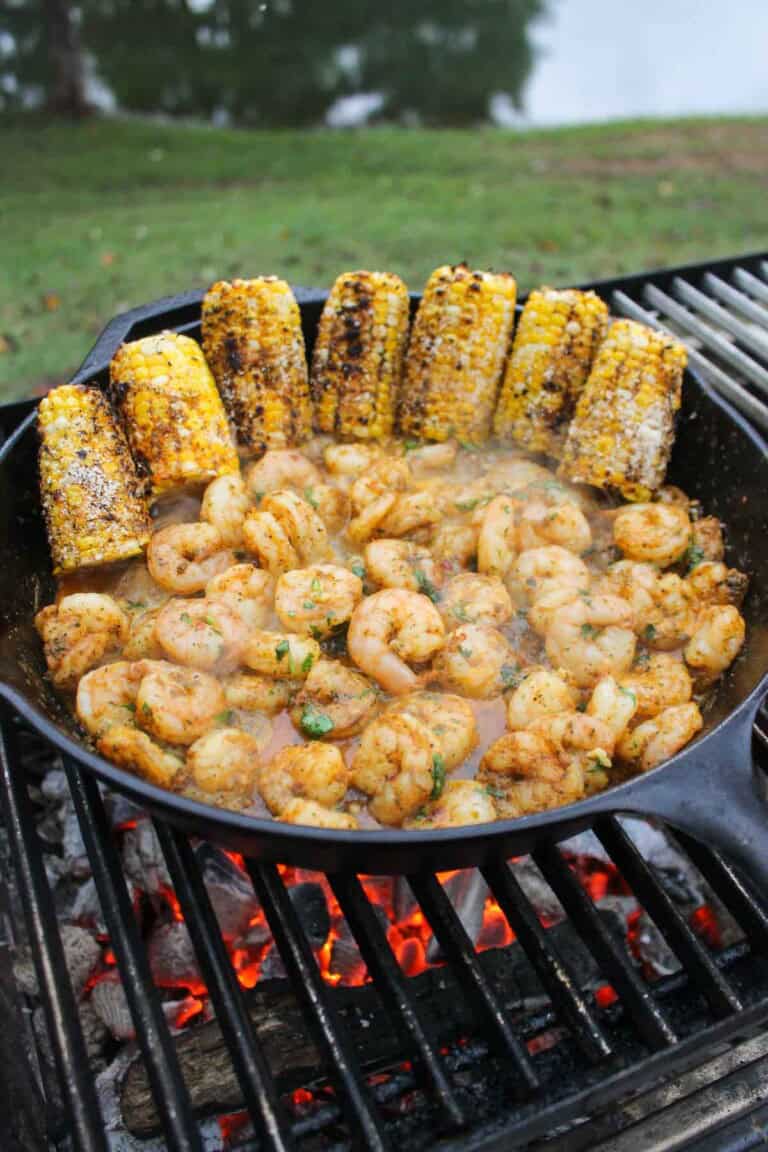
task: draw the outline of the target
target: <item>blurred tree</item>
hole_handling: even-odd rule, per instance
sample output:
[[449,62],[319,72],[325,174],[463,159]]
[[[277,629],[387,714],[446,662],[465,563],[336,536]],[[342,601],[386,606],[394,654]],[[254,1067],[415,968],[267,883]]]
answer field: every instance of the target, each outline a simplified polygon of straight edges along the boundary
[[[52,107],[73,111],[83,103],[83,75],[80,36],[97,73],[114,94],[119,106],[134,111],[205,117],[267,127],[320,123],[339,96],[376,91],[383,98],[379,117],[392,120],[417,119],[429,124],[466,124],[487,118],[489,97],[496,92],[506,93],[518,107],[533,58],[528,25],[543,11],[545,0],[391,0],[386,4],[347,0],[81,0],[76,6],[64,0],[4,0],[13,13],[14,67],[19,85],[44,82]],[[42,9],[46,17],[42,36],[29,15]]]
[[80,35],[80,9],[66,0],[7,0],[0,8],[0,29],[5,49],[0,55],[0,103],[24,105],[28,102],[46,105],[52,113],[80,117],[90,110],[86,99],[84,61]]

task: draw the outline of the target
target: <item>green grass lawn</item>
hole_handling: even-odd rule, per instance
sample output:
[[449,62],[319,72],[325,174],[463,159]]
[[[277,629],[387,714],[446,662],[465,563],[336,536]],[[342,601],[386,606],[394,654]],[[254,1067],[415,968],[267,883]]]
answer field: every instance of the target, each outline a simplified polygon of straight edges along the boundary
[[3,162],[0,180],[0,398],[16,397],[66,378],[83,358],[98,331],[112,314],[164,294],[205,285],[215,278],[274,272],[302,284],[326,285],[343,269],[368,266],[396,270],[416,289],[437,263],[459,261],[513,271],[523,290],[542,282],[561,284],[678,262],[768,247],[768,119],[632,123],[522,134],[487,129],[470,132],[429,132],[389,129],[349,133],[253,133],[151,123],[95,120],[79,125],[18,121],[0,126]]

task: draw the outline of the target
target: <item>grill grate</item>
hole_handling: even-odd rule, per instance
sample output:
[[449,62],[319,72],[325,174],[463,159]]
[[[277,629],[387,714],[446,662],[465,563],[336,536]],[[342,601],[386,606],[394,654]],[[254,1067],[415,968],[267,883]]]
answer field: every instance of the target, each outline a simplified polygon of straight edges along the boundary
[[[472,1009],[472,1035],[446,1043],[403,972],[357,875],[339,874],[327,877],[406,1058],[413,1061],[384,1082],[372,1081],[361,1066],[349,1019],[319,969],[310,941],[277,866],[245,861],[290,984],[334,1092],[308,1120],[291,1116],[271,1071],[225,946],[196,855],[186,836],[157,820],[158,838],[255,1134],[246,1149],[337,1148],[477,1148],[542,1147],[592,1150],[619,1125],[617,1103],[702,1064],[714,1052],[712,1068],[727,1082],[738,1073],[721,1064],[723,1049],[768,1026],[768,910],[721,855],[681,834],[676,840],[744,931],[745,941],[715,954],[693,932],[617,818],[600,818],[594,830],[610,858],[683,966],[680,972],[650,984],[629,960],[557,844],[538,849],[533,859],[618,1000],[602,1007],[581,990],[575,974],[504,859],[487,864],[482,875],[552,1004],[533,1018],[511,1012],[509,990],[494,981],[440,881],[432,874],[411,875],[406,880],[448,966]],[[758,425],[768,427],[768,323],[768,259],[754,255],[734,262],[688,268],[599,285],[617,312],[672,328],[690,343],[692,366]],[[86,1052],[27,790],[28,735],[10,716],[0,725],[0,786],[17,879],[72,1140],[84,1152],[106,1152],[108,1144]],[[71,761],[65,771],[168,1149],[203,1152],[201,1132],[151,974],[99,787]],[[564,1033],[554,1052],[530,1052],[530,1037],[553,1025]],[[768,1043],[744,1061],[758,1089]],[[389,1105],[414,1090],[423,1102],[406,1116]],[[650,1096],[652,1112],[669,1106],[669,1097]],[[564,1127],[573,1133],[566,1143],[550,1135]]]

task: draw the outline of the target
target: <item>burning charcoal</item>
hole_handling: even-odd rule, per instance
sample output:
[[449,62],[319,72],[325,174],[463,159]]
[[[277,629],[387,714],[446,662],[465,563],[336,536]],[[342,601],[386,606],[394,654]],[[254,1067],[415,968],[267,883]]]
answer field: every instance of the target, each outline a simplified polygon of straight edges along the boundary
[[248,950],[256,950],[262,947],[272,939],[272,934],[266,921],[258,918],[254,923],[249,926],[247,933],[237,941],[236,947],[242,948]]
[[135,826],[141,820],[146,819],[146,813],[132,801],[119,793],[108,791],[105,796],[105,805],[112,828]]
[[242,935],[259,909],[259,904],[249,879],[225,853],[206,842],[197,847],[197,858],[202,871],[207,890],[223,935],[229,941]]
[[[332,974],[340,976],[343,980],[350,980],[364,971],[364,963],[357,945],[347,924],[346,920],[341,920],[336,926],[337,935],[334,936],[329,965],[329,970]],[[390,926],[390,922],[383,907],[374,903],[372,907],[375,914],[386,931]]]
[[399,923],[405,920],[416,907],[416,901],[411,889],[405,878],[401,876],[392,878],[392,894],[391,898],[394,922]]
[[114,1038],[120,1040],[128,1040],[134,1038],[135,1030],[126,995],[122,985],[118,980],[105,979],[95,985],[90,996],[90,1002],[95,1013],[100,1018]]
[[44,853],[43,858],[46,875],[49,885],[53,891],[56,888],[63,877],[69,872],[65,861],[59,856],[52,853]]
[[[443,885],[466,931],[473,943],[477,941],[483,922],[483,917],[488,888],[480,873],[477,869],[458,871]],[[436,938],[432,937],[427,945],[426,956],[427,963],[433,963],[442,958],[442,951]]]
[[266,954],[260,968],[259,975],[259,979],[262,980],[285,978],[286,972],[279,952],[275,944],[273,945]]
[[324,892],[319,884],[307,882],[296,885],[289,889],[289,895],[312,947],[319,950],[325,942],[331,929],[331,923]]
[[41,795],[47,800],[57,803],[63,803],[69,795],[69,790],[66,775],[63,770],[57,769],[48,772],[41,783],[40,788]]
[[[90,878],[78,887],[70,912],[71,919],[77,923],[91,928],[97,935],[107,935],[107,928],[102,915],[100,903],[94,879]],[[133,897],[133,884],[128,880],[129,896]]]
[[108,1035],[108,1028],[96,1011],[90,997],[80,1002],[78,1009],[86,1050],[94,1071],[99,1071],[99,1062],[104,1050]]
[[203,982],[190,936],[185,923],[181,920],[158,925],[154,930],[148,942],[148,955],[154,982],[162,987],[186,987],[191,990],[203,988]]
[[515,878],[537,913],[551,921],[562,920],[565,915],[564,911],[559,901],[548,885],[531,857],[527,856],[510,862],[510,866]]
[[669,976],[680,970],[681,963],[652,919],[643,909],[639,918],[633,926],[632,933],[632,942],[638,953],[641,960],[647,965],[656,976]]
[[[101,957],[101,946],[88,931],[75,925],[63,925],[60,932],[65,960],[75,997],[79,998],[89,977],[95,969]],[[14,966],[14,975],[19,986],[29,995],[39,995],[36,972],[29,951],[25,949],[18,953]]]
[[136,884],[139,888],[153,895],[159,894],[163,889],[171,886],[165,862],[153,824],[147,817],[138,821],[134,828],[129,828],[125,833],[123,843],[123,865],[126,873]]
[[607,862],[611,859],[593,831],[587,830],[558,844],[560,849],[573,856],[583,856]]

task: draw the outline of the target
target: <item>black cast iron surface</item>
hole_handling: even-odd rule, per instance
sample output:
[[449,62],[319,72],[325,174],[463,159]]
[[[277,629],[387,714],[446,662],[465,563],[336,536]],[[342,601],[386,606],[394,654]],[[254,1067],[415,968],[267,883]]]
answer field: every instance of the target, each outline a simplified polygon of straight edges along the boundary
[[[0,451],[0,692],[34,727],[80,765],[187,832],[200,834],[254,858],[334,871],[342,869],[395,872],[483,865],[499,857],[530,851],[550,839],[586,828],[601,812],[632,811],[660,816],[681,828],[717,843],[768,889],[768,854],[763,849],[765,806],[753,776],[750,750],[752,722],[767,681],[768,663],[768,487],[768,447],[748,423],[698,378],[688,373],[669,478],[728,524],[728,561],[751,574],[750,590],[744,607],[748,639],[745,649],[724,679],[701,736],[660,768],[583,802],[516,820],[444,831],[405,831],[345,832],[287,825],[207,806],[149,784],[103,759],[88,747],[46,678],[40,644],[31,622],[36,608],[52,599],[53,586],[38,494],[33,410]],[[110,322],[74,380],[106,386],[109,359],[121,342],[169,327],[198,336],[201,293],[189,293],[132,310]],[[310,351],[325,294],[297,288],[307,346]]]

